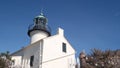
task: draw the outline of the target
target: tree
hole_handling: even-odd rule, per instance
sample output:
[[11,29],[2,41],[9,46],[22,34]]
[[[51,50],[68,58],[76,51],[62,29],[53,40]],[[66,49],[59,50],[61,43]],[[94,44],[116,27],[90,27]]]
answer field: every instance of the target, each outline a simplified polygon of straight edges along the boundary
[[0,53],[0,68],[9,68],[10,64],[11,66],[12,61],[10,56],[9,51],[8,51],[4,53]]
[[99,49],[92,49],[92,53],[87,55],[84,54],[86,53],[81,52],[80,54],[81,68],[120,68],[120,50],[113,50],[115,51],[110,50],[102,51]]

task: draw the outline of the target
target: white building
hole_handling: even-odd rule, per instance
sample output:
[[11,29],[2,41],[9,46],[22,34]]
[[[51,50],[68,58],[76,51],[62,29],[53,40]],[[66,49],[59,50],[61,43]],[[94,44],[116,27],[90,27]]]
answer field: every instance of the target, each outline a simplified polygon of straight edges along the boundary
[[14,61],[13,67],[14,66],[15,68],[19,67],[17,68],[75,68],[76,63],[75,56],[75,51],[73,47],[71,45],[66,39],[64,36],[64,30],[60,28],[58,28],[58,31],[56,35],[51,36],[51,34],[49,28],[47,26],[47,18],[41,13],[42,14],[34,18],[34,23],[33,25],[29,27],[28,34],[29,35],[31,39],[31,43],[26,47],[17,51],[12,54],[12,58]]

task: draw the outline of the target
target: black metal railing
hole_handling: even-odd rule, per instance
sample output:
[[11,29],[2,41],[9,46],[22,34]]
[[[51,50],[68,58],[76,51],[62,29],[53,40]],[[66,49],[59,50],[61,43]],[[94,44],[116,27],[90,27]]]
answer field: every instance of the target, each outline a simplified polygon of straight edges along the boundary
[[34,30],[41,30],[47,32],[50,36],[51,30],[51,29],[48,25],[42,26],[44,25],[32,24],[30,26],[29,24],[28,31],[28,35],[30,35],[30,32]]

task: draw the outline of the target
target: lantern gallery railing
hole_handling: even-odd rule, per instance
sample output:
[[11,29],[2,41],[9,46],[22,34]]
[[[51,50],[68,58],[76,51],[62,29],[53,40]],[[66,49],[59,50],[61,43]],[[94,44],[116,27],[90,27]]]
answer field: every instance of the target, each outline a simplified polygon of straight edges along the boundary
[[51,28],[50,27],[46,25],[47,26],[43,26],[38,24],[31,24],[30,26],[29,24],[28,30],[28,34],[30,37],[30,32],[34,30],[39,30],[47,32],[49,35],[50,37],[51,33],[50,35],[51,31]]

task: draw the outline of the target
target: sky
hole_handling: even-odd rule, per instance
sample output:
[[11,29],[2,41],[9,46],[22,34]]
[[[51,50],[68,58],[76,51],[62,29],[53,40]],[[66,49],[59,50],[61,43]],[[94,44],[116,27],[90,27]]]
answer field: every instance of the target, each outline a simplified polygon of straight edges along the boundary
[[103,50],[111,49],[112,50],[120,49],[120,0],[1,0],[0,3],[0,52],[10,51],[11,53],[15,52],[15,51],[27,46],[30,42],[30,38],[27,34],[29,24],[33,24],[33,19],[40,14],[42,8],[44,14],[48,19],[48,24],[51,28],[52,32],[52,35],[56,34],[58,27],[59,27],[63,28],[65,32],[65,36],[67,39],[71,44],[76,51],[76,56],[78,56],[80,52],[84,50],[85,52],[90,53],[91,53],[91,49],[95,48]]

